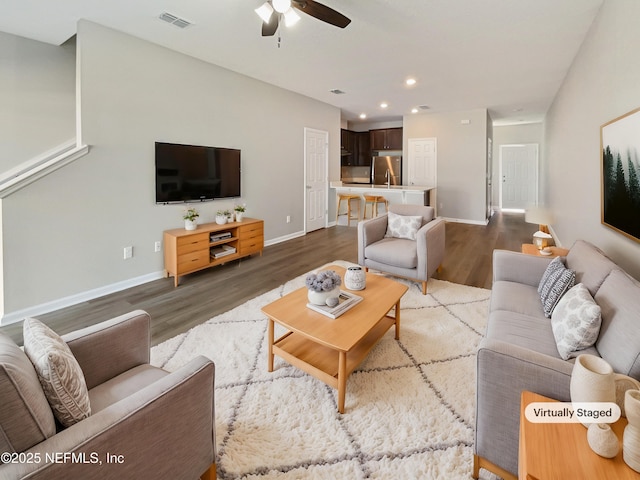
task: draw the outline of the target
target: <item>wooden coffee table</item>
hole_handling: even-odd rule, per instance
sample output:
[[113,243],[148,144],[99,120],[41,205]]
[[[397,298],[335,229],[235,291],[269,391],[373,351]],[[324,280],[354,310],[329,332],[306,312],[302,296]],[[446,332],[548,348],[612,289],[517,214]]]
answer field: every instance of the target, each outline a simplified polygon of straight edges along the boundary
[[[268,371],[273,372],[274,355],[278,355],[290,364],[302,370],[338,390],[338,411],[344,414],[344,409],[347,377],[362,361],[373,347],[391,326],[395,326],[395,338],[399,340],[400,326],[400,300],[409,287],[379,275],[366,273],[366,289],[354,293],[363,297],[362,301],[336,319],[329,318],[306,307],[308,302],[306,286],[298,289],[262,308],[262,312],[268,317]],[[274,321],[289,331],[274,341]],[[334,270],[344,278],[345,268],[333,265],[323,269]],[[389,316],[390,310],[395,307],[395,316]]]

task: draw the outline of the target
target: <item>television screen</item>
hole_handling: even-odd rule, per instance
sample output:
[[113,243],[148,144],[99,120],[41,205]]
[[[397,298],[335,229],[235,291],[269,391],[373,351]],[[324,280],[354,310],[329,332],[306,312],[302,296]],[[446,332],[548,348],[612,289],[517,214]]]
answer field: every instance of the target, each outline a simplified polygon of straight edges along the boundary
[[156,203],[175,203],[204,201],[219,198],[239,197],[241,193],[240,184],[240,150],[227,148],[186,145],[155,142]]

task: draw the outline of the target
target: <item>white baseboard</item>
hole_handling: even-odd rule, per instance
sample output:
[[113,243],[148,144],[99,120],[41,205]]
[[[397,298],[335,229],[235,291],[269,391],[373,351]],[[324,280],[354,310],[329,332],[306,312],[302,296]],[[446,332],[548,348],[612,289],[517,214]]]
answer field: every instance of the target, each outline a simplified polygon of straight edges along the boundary
[[0,321],[0,325],[4,326],[21,321],[25,318],[41,315],[107,295],[159,279],[164,277],[164,272],[162,271],[137,277],[83,292],[59,299],[5,314]]
[[284,236],[278,237],[276,238],[265,242],[264,247],[284,242],[285,241],[300,237],[305,235],[307,233],[303,231],[299,231]]

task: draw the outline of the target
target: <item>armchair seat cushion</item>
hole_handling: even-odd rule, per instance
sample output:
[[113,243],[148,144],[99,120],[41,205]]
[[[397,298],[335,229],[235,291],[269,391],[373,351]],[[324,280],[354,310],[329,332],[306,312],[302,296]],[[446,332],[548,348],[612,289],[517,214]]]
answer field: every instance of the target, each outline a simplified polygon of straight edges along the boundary
[[95,413],[104,409],[115,403],[128,397],[139,391],[147,386],[168,375],[168,372],[148,364],[144,364],[133,368],[95,387],[89,391],[89,395],[92,412]]
[[365,247],[365,257],[375,262],[396,267],[412,269],[417,267],[418,263],[417,246],[415,241],[404,239],[386,237],[381,240]]

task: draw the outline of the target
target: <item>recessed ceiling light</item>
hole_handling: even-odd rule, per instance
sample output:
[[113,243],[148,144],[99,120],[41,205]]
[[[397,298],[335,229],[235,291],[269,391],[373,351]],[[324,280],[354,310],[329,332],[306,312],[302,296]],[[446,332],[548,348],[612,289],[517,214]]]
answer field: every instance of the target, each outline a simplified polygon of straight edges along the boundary
[[411,113],[418,113],[419,109],[418,111],[418,108],[413,108],[411,111]]
[[361,113],[359,116],[360,119],[366,119],[367,117],[368,116],[364,113]]
[[388,104],[386,102],[382,102],[380,105],[380,107],[384,109],[388,107]]
[[408,86],[412,86],[416,84],[416,79],[412,78],[408,78],[406,81],[406,85]]

